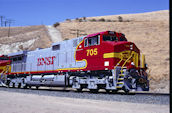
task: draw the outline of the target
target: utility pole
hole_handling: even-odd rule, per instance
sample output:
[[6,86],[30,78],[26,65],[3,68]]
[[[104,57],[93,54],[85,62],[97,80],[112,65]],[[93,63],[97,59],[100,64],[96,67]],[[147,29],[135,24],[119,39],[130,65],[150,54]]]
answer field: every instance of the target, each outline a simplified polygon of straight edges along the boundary
[[1,27],[3,27],[3,20],[5,17],[4,16],[0,16],[1,22]]
[[8,21],[6,19],[4,23],[6,28]]
[[76,35],[76,37],[78,37],[82,35],[87,35],[84,30],[75,29],[71,29],[69,30],[76,32],[74,33],[70,33]]
[[10,31],[11,23],[14,21],[10,19],[8,20],[9,26],[8,33],[8,37],[10,37]]

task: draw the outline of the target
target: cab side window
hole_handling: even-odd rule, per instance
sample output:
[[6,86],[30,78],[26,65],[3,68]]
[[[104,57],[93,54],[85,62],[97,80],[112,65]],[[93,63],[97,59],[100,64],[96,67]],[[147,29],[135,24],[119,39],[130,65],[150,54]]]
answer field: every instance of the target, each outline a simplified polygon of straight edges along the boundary
[[99,40],[98,36],[96,36],[88,38],[88,44],[89,46],[98,45],[99,44]]
[[86,38],[84,41],[84,47],[92,46],[95,45],[99,45],[100,41],[99,42],[100,39],[98,35],[97,36],[91,37]]
[[88,47],[88,39],[86,38],[84,42],[84,46],[87,47]]

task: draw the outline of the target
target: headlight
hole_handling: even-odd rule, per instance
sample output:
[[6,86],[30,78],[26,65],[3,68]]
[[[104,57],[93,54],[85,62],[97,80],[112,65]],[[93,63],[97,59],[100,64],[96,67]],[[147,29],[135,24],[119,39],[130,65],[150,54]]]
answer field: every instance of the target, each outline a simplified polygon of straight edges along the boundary
[[104,64],[104,66],[109,66],[109,61],[105,61]]
[[133,44],[130,45],[130,50],[133,50]]

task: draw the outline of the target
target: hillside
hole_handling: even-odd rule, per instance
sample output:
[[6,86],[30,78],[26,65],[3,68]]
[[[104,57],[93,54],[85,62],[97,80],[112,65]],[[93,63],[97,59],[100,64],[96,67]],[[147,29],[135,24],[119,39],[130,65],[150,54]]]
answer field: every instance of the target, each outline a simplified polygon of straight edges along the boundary
[[[55,28],[60,31],[63,39],[69,38],[69,39],[77,37],[75,36],[77,35],[71,34],[71,29],[75,29],[84,30],[86,34],[94,33],[102,31],[110,30],[124,33],[128,41],[134,42],[146,56],[146,61],[149,67],[150,83],[150,88],[152,92],[156,92],[167,93],[169,92],[169,58],[170,60],[169,53],[169,10],[162,10],[164,11],[148,12],[149,13],[130,14],[114,15],[94,17],[86,17],[83,22],[83,18],[78,18],[82,20],[82,21],[74,19],[69,21],[61,22],[59,26]],[[0,54],[6,54],[22,50],[33,50],[37,48],[43,48],[50,47],[52,41],[46,27],[42,25],[38,26],[14,27],[12,27],[10,33],[10,37],[8,37],[8,28],[0,27]],[[123,17],[120,23],[119,21],[119,16]]]
[[10,35],[8,38],[8,32],[9,28],[7,27],[0,27],[0,54],[7,54],[13,52],[15,52],[23,50],[33,50],[37,48],[45,48],[50,46],[52,41],[51,40],[49,35],[45,26],[41,25],[39,26],[34,26],[16,27],[11,27],[10,30]]
[[[76,20],[68,21],[60,23],[60,26],[57,27],[61,32],[64,39],[67,38],[72,38],[77,36],[70,33],[74,31],[69,30],[71,29],[76,29],[83,30],[88,34],[94,33],[102,31],[110,30],[124,33],[129,41],[133,42],[140,48],[141,52],[145,54],[146,56],[146,61],[149,67],[150,73],[150,83],[151,91],[158,92],[169,92],[169,39],[169,12],[168,10],[165,10],[161,11],[153,12],[136,14],[116,15],[107,16],[95,17],[88,17],[84,22],[80,22]],[[98,21],[94,22],[88,20],[93,19],[98,20],[103,18],[107,21],[109,19],[115,21],[113,22],[102,22]],[[121,16],[125,22],[118,22],[118,17]]]

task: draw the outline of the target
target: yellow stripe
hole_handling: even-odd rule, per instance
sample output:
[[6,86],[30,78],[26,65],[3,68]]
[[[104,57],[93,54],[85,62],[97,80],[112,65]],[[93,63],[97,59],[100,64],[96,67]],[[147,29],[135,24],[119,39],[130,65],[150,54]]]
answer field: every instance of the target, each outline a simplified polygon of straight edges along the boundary
[[86,63],[86,65],[83,67],[73,68],[69,68],[57,69],[58,71],[63,70],[74,70],[81,69],[85,69],[87,67],[87,60],[86,59],[82,59],[81,61],[85,61]]
[[120,56],[120,53],[105,53],[103,56],[103,58],[120,58],[121,54]]
[[6,67],[4,66],[0,66],[0,69],[4,69]]
[[[133,58],[132,56],[133,62],[134,62],[136,67],[138,67],[138,60],[139,54],[138,53],[134,51],[127,50],[125,51],[119,52],[105,53],[103,54],[103,58],[117,58],[121,59],[123,57],[122,61],[123,59],[124,61],[129,58],[131,54],[133,54]],[[128,60],[127,62],[129,62]]]
[[145,56],[146,55],[142,54],[142,68],[145,68]]
[[125,57],[129,57],[131,53],[131,51],[130,50],[126,50],[126,51],[119,52],[105,53],[104,53],[103,57],[106,58],[121,58],[122,57],[121,54]]

